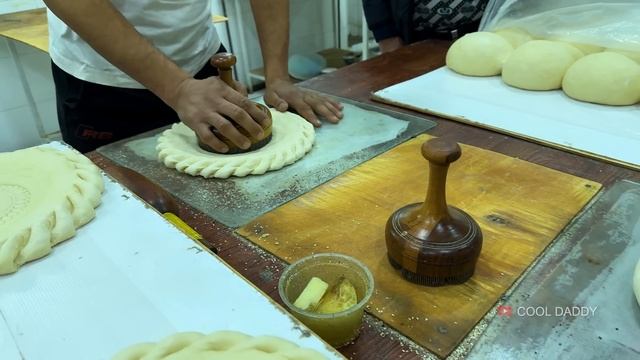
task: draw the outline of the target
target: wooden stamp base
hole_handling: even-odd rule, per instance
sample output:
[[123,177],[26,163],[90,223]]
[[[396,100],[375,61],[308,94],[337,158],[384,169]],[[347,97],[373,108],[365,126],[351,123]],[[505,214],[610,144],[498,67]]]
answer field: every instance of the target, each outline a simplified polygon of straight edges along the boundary
[[[207,145],[203,143],[198,138],[198,144],[200,148],[208,152],[227,155],[245,153],[257,150],[267,145],[270,141],[272,137],[272,126],[270,125],[263,129],[265,134],[265,138],[258,140],[252,137],[242,128],[238,125],[235,126],[241,134],[250,139],[251,145],[248,149],[243,149],[237,146],[232,142],[221,134],[216,128],[210,126],[210,129],[215,136],[226,144],[229,150],[224,153],[219,152]],[[269,108],[261,104],[255,103],[256,107],[266,114],[268,118],[272,120],[272,117]],[[232,120],[225,116],[230,122],[234,123]]]
[[433,286],[440,286],[465,283],[474,273],[475,266],[482,246],[482,234],[478,225],[468,214],[457,208],[449,206],[448,211],[449,215],[436,224],[430,233],[417,233],[407,226],[407,218],[411,218],[413,213],[419,211],[423,204],[419,203],[406,206],[398,210],[389,218],[386,231],[386,238],[388,259],[394,268],[401,271],[402,276],[409,281],[422,285]]
[[273,134],[269,134],[268,136],[261,140],[257,142],[251,144],[251,146],[247,149],[242,149],[238,147],[230,147],[228,152],[224,153],[218,152],[207,145],[198,140],[198,144],[201,149],[209,152],[223,154],[227,155],[245,153],[257,150],[267,145],[271,140]]

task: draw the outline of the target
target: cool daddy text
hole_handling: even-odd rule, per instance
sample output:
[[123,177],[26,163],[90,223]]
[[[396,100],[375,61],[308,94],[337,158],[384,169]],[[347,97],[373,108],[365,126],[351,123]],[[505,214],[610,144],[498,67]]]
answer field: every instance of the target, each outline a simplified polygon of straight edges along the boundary
[[591,307],[585,306],[551,307],[539,306],[537,307],[517,307],[516,312],[517,316],[524,316],[551,317],[553,316],[558,317],[582,317],[593,316],[598,307],[596,306]]

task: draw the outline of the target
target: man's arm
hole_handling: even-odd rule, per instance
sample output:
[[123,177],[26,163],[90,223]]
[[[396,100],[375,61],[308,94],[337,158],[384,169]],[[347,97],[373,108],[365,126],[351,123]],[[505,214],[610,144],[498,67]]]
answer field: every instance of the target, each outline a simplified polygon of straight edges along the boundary
[[227,120],[221,115],[227,115],[242,126],[253,136],[262,137],[262,129],[251,117],[260,121],[268,121],[243,96],[230,88],[217,78],[195,80],[169,59],[140,34],[108,0],[44,0],[49,9],[54,13],[109,62],[145,86],[175,110],[183,121],[193,129],[203,141],[218,151],[228,150],[226,145],[214,136],[208,126],[214,126],[237,145],[246,148],[251,145],[248,139],[244,136]]
[[251,0],[251,4],[258,33],[265,69],[265,76],[268,81],[285,80],[289,80],[288,69],[289,27],[289,0],[272,0],[268,1],[260,0]]
[[392,10],[388,0],[363,0],[363,8],[365,16],[369,29],[373,32],[374,36],[380,47],[380,49],[383,53],[393,51],[403,46],[403,42],[398,32],[393,19]]
[[334,123],[339,121],[342,117],[342,105],[323,96],[319,96],[296,87],[290,81],[288,73],[289,19],[289,0],[250,0],[258,32],[265,69],[266,87],[265,102],[281,111],[286,111],[290,105],[303,117],[316,126],[321,126],[317,114]]

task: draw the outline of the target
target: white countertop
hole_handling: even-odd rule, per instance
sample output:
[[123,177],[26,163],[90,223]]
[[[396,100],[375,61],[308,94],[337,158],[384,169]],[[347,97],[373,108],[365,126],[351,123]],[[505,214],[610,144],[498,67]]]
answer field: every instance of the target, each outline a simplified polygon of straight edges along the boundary
[[216,256],[186,236],[116,182],[105,177],[105,191],[95,219],[80,229],[75,237],[56,246],[49,256],[25,265],[12,275],[0,276],[0,360],[25,359],[108,359],[121,349],[138,342],[155,341],[179,331],[196,331],[207,333],[219,330],[236,330],[252,335],[274,335],[321,352],[331,359],[343,358],[318,338],[301,329],[301,325]]

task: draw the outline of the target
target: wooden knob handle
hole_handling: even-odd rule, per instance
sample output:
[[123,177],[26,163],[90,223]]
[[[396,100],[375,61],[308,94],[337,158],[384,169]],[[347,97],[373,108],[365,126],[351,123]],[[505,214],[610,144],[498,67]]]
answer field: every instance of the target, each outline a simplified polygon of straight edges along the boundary
[[422,154],[429,162],[430,172],[426,198],[422,208],[422,213],[425,218],[430,218],[436,223],[442,219],[449,216],[448,208],[446,198],[446,181],[449,165],[459,159],[461,155],[461,149],[457,143],[444,140],[440,138],[434,138],[424,143],[422,147]]
[[440,138],[434,138],[424,143],[422,147],[422,154],[430,163],[434,163],[440,165],[447,165],[459,159],[461,155],[461,149],[457,143],[444,140]]
[[220,78],[229,86],[235,89],[235,86],[233,78],[233,66],[238,62],[234,54],[228,53],[218,53],[213,56],[210,61],[211,65],[217,68]]

